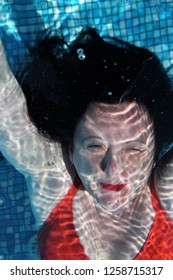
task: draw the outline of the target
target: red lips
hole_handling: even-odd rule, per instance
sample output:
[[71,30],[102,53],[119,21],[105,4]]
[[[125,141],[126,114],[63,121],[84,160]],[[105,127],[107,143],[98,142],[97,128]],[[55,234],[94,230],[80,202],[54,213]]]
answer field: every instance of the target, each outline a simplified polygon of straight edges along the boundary
[[114,191],[119,191],[123,189],[126,185],[127,184],[120,184],[114,185],[101,183],[100,184],[104,189]]

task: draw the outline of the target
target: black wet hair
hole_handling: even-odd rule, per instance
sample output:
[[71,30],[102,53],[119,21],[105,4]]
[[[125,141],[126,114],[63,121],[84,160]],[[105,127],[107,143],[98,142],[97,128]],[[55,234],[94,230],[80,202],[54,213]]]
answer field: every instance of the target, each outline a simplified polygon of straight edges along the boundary
[[58,141],[65,145],[71,145],[76,125],[83,115],[91,102],[102,102],[110,104],[126,101],[130,102],[135,101],[145,107],[149,113],[154,123],[156,147],[156,160],[158,159],[166,145],[172,143],[173,137],[172,125],[173,115],[173,97],[170,81],[161,63],[155,54],[145,48],[137,47],[116,38],[102,38],[94,28],[85,28],[77,36],[73,43],[67,44],[62,37],[46,35],[42,36],[30,50],[32,60],[29,66],[24,70],[20,76],[19,81],[26,97],[29,115],[32,121],[43,135],[51,140]]

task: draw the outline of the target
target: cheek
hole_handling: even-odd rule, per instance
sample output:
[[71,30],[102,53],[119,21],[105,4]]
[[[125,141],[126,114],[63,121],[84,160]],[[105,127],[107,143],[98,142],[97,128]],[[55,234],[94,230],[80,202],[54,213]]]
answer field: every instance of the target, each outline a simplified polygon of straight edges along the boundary
[[101,160],[102,162],[102,157],[97,155],[97,156],[91,153],[89,153],[82,151],[76,149],[73,154],[73,163],[78,174],[80,177],[80,175],[85,176],[91,176],[95,175],[99,172],[100,168]]
[[131,179],[132,177],[136,179],[140,177],[142,179],[145,177],[149,176],[151,172],[153,164],[154,152],[155,151],[145,151],[147,152],[126,155],[126,157],[124,157],[124,165],[126,169],[126,171],[129,175]]

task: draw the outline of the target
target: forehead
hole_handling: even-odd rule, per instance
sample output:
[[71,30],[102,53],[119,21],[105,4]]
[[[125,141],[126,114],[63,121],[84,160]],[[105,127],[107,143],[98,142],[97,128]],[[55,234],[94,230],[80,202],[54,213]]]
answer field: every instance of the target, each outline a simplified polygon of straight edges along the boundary
[[105,137],[109,139],[112,137],[116,138],[116,140],[125,141],[128,139],[129,141],[141,137],[145,138],[153,131],[153,127],[152,122],[146,110],[140,106],[135,102],[127,103],[129,102],[124,102],[120,104],[112,104],[94,103],[90,104],[86,112],[77,126],[75,134],[75,137],[79,138],[86,137],[91,135],[101,137]]

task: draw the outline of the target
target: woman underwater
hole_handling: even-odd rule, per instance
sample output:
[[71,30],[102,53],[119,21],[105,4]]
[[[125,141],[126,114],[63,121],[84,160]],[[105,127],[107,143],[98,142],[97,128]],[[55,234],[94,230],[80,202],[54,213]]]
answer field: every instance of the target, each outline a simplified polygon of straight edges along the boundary
[[173,259],[173,163],[172,150],[165,152],[166,147],[173,142],[172,122],[173,116],[173,99],[170,82],[158,58],[148,50],[134,46],[116,39],[103,40],[94,29],[87,28],[80,33],[70,46],[58,37],[46,38],[38,41],[32,51],[32,61],[20,80],[20,86],[9,69],[2,45],[0,51],[0,93],[1,109],[0,147],[3,154],[26,178],[32,209],[37,223],[39,240],[39,251],[42,259],[112,259],[116,260],[143,259]]

